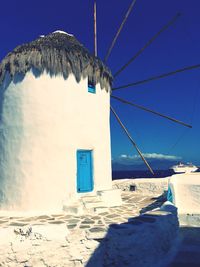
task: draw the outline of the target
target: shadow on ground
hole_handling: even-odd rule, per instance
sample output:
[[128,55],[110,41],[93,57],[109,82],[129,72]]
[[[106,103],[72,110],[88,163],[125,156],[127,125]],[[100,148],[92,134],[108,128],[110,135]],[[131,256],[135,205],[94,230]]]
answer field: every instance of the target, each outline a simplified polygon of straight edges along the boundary
[[[110,225],[106,235],[95,239],[99,242],[99,245],[86,265],[86,267],[113,267],[111,266],[120,267],[155,267],[168,266],[175,254],[178,243],[178,220],[177,215],[164,211],[158,210],[147,214],[143,214],[139,216],[130,218],[126,223],[116,224]],[[155,199],[154,205],[152,204],[142,209],[140,213],[154,208],[157,203],[159,208],[163,202],[165,196],[161,196]]]
[[153,209],[161,207],[164,202],[167,201],[167,192],[166,190],[163,194],[157,197],[154,197],[150,199],[152,200],[156,200],[149,205],[145,207],[140,210],[140,214],[142,214],[146,212],[151,211]]
[[180,242],[179,249],[174,259],[171,264],[168,265],[168,267],[199,267],[200,265],[200,227],[196,227],[182,226],[179,230]]

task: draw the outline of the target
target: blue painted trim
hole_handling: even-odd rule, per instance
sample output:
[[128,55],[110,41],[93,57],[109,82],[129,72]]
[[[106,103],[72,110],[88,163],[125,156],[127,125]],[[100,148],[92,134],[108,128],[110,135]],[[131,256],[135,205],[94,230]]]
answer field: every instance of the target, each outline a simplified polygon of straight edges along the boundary
[[170,187],[168,187],[167,198],[167,200],[173,203],[173,197],[172,192]]

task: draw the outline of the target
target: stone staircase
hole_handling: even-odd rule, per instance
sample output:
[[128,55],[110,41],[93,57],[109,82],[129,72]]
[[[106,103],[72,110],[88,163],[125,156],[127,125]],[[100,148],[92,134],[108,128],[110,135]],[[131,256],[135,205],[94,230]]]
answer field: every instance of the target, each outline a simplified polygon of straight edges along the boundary
[[63,205],[63,210],[67,213],[80,215],[86,213],[100,213],[108,210],[109,207],[114,207],[122,205],[121,192],[121,190],[117,189],[113,189],[109,190],[97,191],[96,194],[84,194],[75,201],[69,204],[67,203]]

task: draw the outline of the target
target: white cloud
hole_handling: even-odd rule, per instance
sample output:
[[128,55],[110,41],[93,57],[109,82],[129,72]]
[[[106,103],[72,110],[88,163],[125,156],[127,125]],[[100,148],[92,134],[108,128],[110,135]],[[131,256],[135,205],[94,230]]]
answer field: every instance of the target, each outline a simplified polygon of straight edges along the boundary
[[[164,160],[168,161],[169,160],[180,160],[181,158],[181,157],[174,155],[170,155],[158,153],[143,153],[143,156],[150,161],[153,160]],[[141,157],[138,155],[132,155],[122,154],[117,158],[113,159],[114,163],[115,162],[126,164],[136,164],[140,162],[141,161]]]
[[128,158],[130,156],[128,156],[124,154],[123,154],[119,156],[121,157],[119,158]]
[[[143,154],[144,156],[145,157],[149,159],[158,159],[173,160],[177,160],[182,158],[174,155],[159,154],[155,153],[145,153]],[[140,155],[136,156],[139,157],[139,156]]]

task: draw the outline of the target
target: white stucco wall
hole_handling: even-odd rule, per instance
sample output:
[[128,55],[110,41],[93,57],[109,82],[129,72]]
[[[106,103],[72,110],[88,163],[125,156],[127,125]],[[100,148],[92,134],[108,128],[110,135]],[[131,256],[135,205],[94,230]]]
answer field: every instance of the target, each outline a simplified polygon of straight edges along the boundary
[[110,106],[110,96],[105,90],[101,90],[99,85],[96,86],[96,94],[88,93],[87,79],[82,80],[78,84],[72,74],[65,81],[62,76],[51,77],[45,73],[36,78],[32,72],[28,72],[22,81],[15,83],[12,81],[6,88],[6,81],[0,88],[1,94],[0,117],[1,121],[0,136],[0,175],[1,191],[3,191],[3,197],[9,201],[9,207],[12,209],[27,210],[61,209],[63,201],[70,201],[70,199],[77,195],[76,190],[76,153],[77,149],[89,149],[93,150],[94,173],[94,190],[111,189],[111,166],[109,110]]
[[169,186],[171,190],[174,205],[178,208],[178,211],[179,215],[184,214],[200,214],[200,173],[196,172],[198,173],[191,173],[177,174],[172,176],[169,181]]

